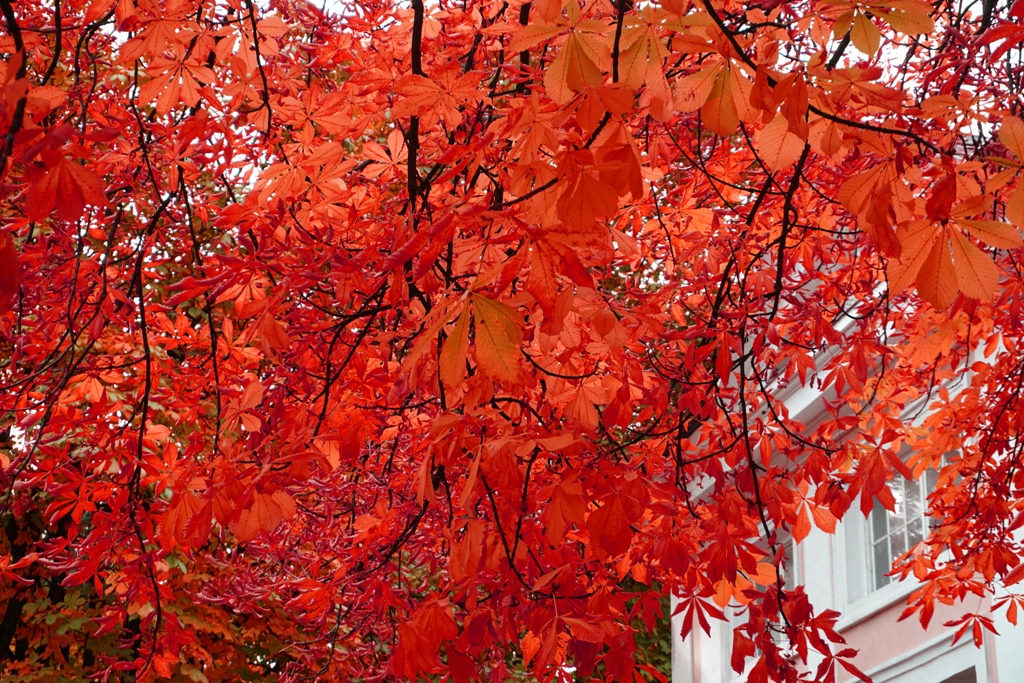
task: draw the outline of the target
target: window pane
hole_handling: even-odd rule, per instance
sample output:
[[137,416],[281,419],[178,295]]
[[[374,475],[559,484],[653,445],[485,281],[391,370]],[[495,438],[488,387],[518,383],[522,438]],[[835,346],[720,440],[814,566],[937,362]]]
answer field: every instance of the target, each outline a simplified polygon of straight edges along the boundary
[[888,512],[884,507],[881,502],[876,499],[874,505],[871,516],[872,528],[872,540],[879,540],[885,537],[888,532],[887,519]]
[[915,482],[898,476],[887,483],[894,500],[894,511],[887,511],[879,501],[875,501],[865,533],[869,537],[861,542],[867,547],[870,557],[868,563],[869,580],[863,583],[870,591],[879,589],[892,582],[886,574],[895,560],[917,544],[926,540],[929,528],[927,497],[934,489],[938,475],[937,470],[928,469]]
[[894,481],[890,483],[890,489],[894,495],[895,502],[893,511],[888,512],[889,524],[889,534],[896,533],[897,529],[901,529],[906,523],[906,491],[903,485]]
[[905,519],[906,511],[906,500],[907,496],[906,481],[901,476],[890,482],[889,487],[893,494],[895,501],[894,510],[890,514],[899,519]]
[[974,667],[960,672],[948,678],[944,679],[941,683],[977,683],[977,676]]
[[913,522],[922,520],[924,512],[924,494],[922,485],[923,481],[909,482],[906,503],[906,519],[908,526]]
[[889,581],[889,577],[884,575],[890,570],[890,563],[888,549],[888,545],[884,539],[880,542],[873,545],[873,570],[874,575],[873,588],[878,589],[886,585]]
[[911,547],[924,540],[924,522],[923,517],[919,517],[909,522],[907,528],[908,544],[908,548]]
[[890,561],[893,561],[907,551],[907,543],[906,536],[903,529],[893,531],[889,538],[890,552]]

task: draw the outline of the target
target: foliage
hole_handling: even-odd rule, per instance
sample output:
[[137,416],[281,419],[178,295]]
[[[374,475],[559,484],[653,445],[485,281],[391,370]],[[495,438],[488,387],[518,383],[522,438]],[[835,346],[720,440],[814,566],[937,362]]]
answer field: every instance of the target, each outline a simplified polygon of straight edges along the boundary
[[[842,666],[855,672],[831,611],[816,612],[801,589],[778,579],[779,530],[803,536],[893,499],[885,482],[942,467],[932,505],[939,527],[898,564],[922,583],[907,608],[928,623],[934,604],[988,593],[1015,623],[1024,568],[1015,534],[1021,515],[1022,256],[1024,129],[1020,116],[1024,3],[902,0],[656,0],[478,0],[400,3],[354,0],[330,10],[302,0],[3,0],[0,276],[0,655],[7,678],[193,681],[471,679],[579,676],[638,682],[637,625],[656,623],[665,594],[679,596],[685,634],[708,626],[730,599],[745,605],[732,663],[751,681],[833,680]],[[785,402],[803,387],[823,393],[829,410],[814,417]],[[969,613],[957,625],[980,641],[989,616]]]

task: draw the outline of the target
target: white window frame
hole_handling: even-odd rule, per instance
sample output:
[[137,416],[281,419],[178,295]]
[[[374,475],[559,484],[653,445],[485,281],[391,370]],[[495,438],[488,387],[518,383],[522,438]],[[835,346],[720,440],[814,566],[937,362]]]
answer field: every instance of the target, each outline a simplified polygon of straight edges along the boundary
[[[866,519],[855,504],[838,527],[836,536],[837,572],[836,595],[842,616],[836,627],[841,630],[854,626],[898,602],[905,601],[919,585],[916,581],[891,580],[881,588],[875,588],[875,573],[872,539],[872,516],[877,508],[873,508]],[[890,557],[890,563],[897,558]]]
[[867,554],[867,539],[869,521],[857,510],[851,510],[837,530],[836,539],[837,561],[836,574],[836,596],[842,616],[837,625],[837,630],[841,632],[871,617],[898,602],[905,600],[920,585],[915,581],[892,581],[878,590],[871,590],[870,563],[874,562]]
[[[881,537],[885,539],[886,549],[890,570],[892,565],[903,553],[897,555],[892,551],[889,540],[895,535],[889,521],[895,513],[886,509],[876,500],[873,508],[865,522],[864,545],[868,567],[865,587],[868,593],[877,591],[896,581],[895,577],[885,577],[889,570],[881,572],[881,576],[886,578],[883,586],[877,586],[880,579],[880,568],[876,565],[875,546],[879,545],[880,539],[875,537],[875,526],[876,515],[883,515],[887,532]],[[907,546],[903,552],[911,551],[908,528],[912,522],[920,521],[922,538],[917,543],[928,539],[932,521],[928,514],[928,497],[935,488],[938,471],[930,468],[915,480],[907,480],[902,477],[895,478],[888,483],[890,491],[898,481],[903,491],[916,496],[921,507],[919,515],[914,515],[912,520],[908,515],[905,506],[901,513],[903,523],[899,531],[903,536]],[[894,492],[897,510],[906,505]]]

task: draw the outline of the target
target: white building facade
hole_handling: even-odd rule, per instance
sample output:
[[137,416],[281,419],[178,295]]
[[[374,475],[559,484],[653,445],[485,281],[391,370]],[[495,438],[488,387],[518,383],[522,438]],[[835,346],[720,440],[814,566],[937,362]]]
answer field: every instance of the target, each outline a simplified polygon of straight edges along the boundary
[[[786,586],[803,585],[817,613],[829,608],[843,613],[836,629],[858,653],[852,663],[878,683],[1024,683],[1024,628],[1013,627],[1000,613],[992,615],[999,637],[986,633],[982,647],[976,647],[969,633],[953,644],[956,629],[942,625],[969,612],[986,612],[988,598],[968,597],[967,602],[948,606],[937,604],[927,630],[921,627],[917,614],[899,622],[909,596],[917,586],[912,577],[902,582],[888,576],[893,560],[924,539],[928,532],[927,495],[935,484],[935,472],[928,472],[916,482],[897,477],[888,483],[897,503],[892,513],[877,503],[866,520],[855,505],[831,535],[814,528],[800,544],[787,543],[790,562],[785,572]],[[684,642],[680,637],[683,614],[672,616],[672,683],[745,683],[745,674],[734,672],[729,664],[732,650],[732,624],[713,620],[710,637],[698,627],[693,628]],[[822,394],[805,386],[780,394],[794,419],[813,425],[823,408]],[[841,669],[839,683],[858,680]]]

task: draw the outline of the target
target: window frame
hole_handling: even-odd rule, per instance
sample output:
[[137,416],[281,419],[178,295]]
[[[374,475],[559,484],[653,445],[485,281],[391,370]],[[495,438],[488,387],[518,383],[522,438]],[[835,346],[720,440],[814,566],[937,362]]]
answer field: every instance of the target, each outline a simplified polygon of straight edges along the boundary
[[[867,568],[867,580],[865,585],[867,594],[881,590],[894,582],[894,578],[887,575],[893,563],[916,544],[927,540],[931,527],[931,521],[928,508],[928,498],[937,486],[938,470],[930,468],[923,472],[921,476],[914,480],[908,480],[902,477],[894,478],[887,483],[891,491],[897,479],[902,490],[902,496],[893,491],[896,511],[889,511],[876,499],[873,507],[866,520],[864,537]],[[889,570],[880,571],[877,549],[883,542],[885,546],[885,554]],[[904,550],[898,554],[892,548],[892,539],[898,533],[902,535]],[[911,494],[915,497],[920,511],[911,518],[907,502]],[[920,540],[912,541],[910,527],[916,522],[920,523]],[[893,528],[892,519],[897,516],[903,519],[897,530]],[[885,526],[885,532],[877,537],[879,517]],[[900,510],[902,506],[902,512],[897,515],[896,510]]]
[[[859,513],[859,509],[851,509],[839,526],[835,537],[837,561],[835,592],[842,616],[836,626],[839,631],[849,628],[900,602],[904,602],[919,585],[915,580],[888,580],[884,586],[875,588],[875,563],[872,540],[872,518],[877,508],[877,500],[867,518]],[[911,482],[920,489],[922,485],[934,487],[935,481],[928,482],[928,478],[937,477],[938,470],[930,469]],[[923,519],[927,522],[927,497],[932,492],[926,489],[924,495]],[[898,475],[902,487],[912,483]],[[927,540],[929,528],[925,529],[924,539]],[[896,558],[890,557],[890,566]]]

